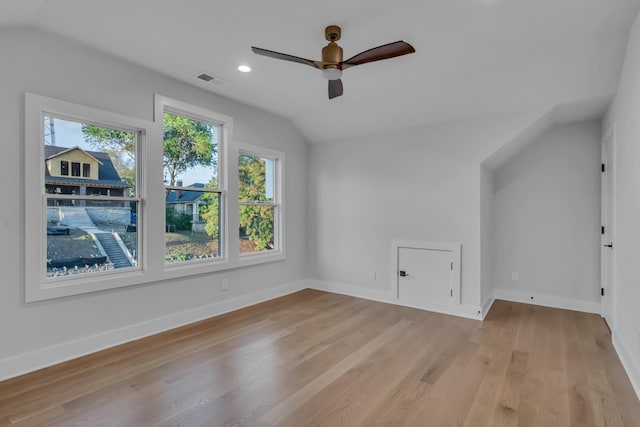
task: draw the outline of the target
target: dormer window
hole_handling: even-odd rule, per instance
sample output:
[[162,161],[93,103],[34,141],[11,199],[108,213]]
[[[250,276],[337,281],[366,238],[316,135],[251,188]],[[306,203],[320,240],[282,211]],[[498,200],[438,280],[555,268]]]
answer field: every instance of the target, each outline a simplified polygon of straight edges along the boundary
[[80,177],[80,163],[78,162],[72,162],[71,165],[71,175],[75,177]]
[[83,163],[83,169],[82,176],[85,178],[89,178],[91,175],[91,165],[87,163]]
[[69,174],[69,162],[64,160],[61,160],[60,163],[60,174],[63,176],[68,176]]

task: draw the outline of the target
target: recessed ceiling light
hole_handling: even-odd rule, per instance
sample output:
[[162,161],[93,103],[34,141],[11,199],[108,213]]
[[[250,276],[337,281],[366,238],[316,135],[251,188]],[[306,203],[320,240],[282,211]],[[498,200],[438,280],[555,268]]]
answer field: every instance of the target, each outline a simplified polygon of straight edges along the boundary
[[251,68],[249,66],[245,65],[240,65],[238,68],[239,71],[245,73],[247,73],[251,71]]

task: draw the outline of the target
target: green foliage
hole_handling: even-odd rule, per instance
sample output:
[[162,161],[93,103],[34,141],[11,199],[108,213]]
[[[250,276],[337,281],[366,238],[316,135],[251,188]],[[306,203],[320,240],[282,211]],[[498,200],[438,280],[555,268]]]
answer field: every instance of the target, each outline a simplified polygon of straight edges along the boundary
[[170,224],[175,225],[177,230],[191,230],[191,226],[192,216],[185,213],[177,212],[173,206],[167,205],[166,210],[166,224]]
[[215,154],[217,149],[215,145],[212,141],[212,127],[208,124],[181,117],[167,113],[163,115],[164,125],[164,158],[163,165],[169,176],[169,185],[174,186],[177,176],[192,167],[197,166],[211,166],[215,164]]
[[[241,229],[248,238],[256,243],[256,251],[274,248],[274,238],[273,234],[274,224],[274,208],[270,206],[239,205],[239,224]],[[269,201],[266,196],[266,164],[264,160],[257,157],[242,154],[239,156],[238,175],[239,180],[238,195],[240,201]]]
[[135,133],[124,131],[105,128],[93,125],[83,124],[82,129],[85,141],[93,147],[108,154],[121,180],[130,185],[131,196],[135,196],[135,162],[136,154]]
[[127,155],[131,161],[135,161],[136,153],[135,133],[124,131],[105,128],[93,125],[83,124],[82,129],[85,141],[91,145],[106,152],[112,153],[121,153]]
[[[217,146],[213,143],[212,126],[205,123],[166,113],[163,117],[164,123],[164,154],[163,165],[168,175],[169,185],[175,186],[177,176],[192,167],[201,166],[214,166],[216,162]],[[122,180],[130,184],[134,188],[135,178],[136,141],[134,133],[105,128],[92,125],[83,125],[82,130],[86,142],[97,149],[109,154]]]
[[[201,203],[199,207],[199,213],[200,217],[205,223],[205,230],[208,236],[215,238],[219,237],[219,197],[218,193],[203,193],[200,199]],[[217,182],[214,176],[209,183],[204,186],[207,188],[217,188]]]

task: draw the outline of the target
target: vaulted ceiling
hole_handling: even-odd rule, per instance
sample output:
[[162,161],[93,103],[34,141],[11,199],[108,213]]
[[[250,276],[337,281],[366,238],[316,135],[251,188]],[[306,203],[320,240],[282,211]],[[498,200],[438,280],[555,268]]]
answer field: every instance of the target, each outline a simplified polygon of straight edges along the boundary
[[[287,0],[181,0],[112,0],[99,2],[82,0],[1,0],[0,25],[33,25],[65,36],[207,90],[288,117],[310,142],[323,142],[390,129],[476,117],[511,111],[546,109],[563,104],[610,96],[616,89],[629,29],[640,6],[640,0],[395,0],[345,0],[338,2]],[[253,55],[251,45],[312,59],[320,59],[320,49],[325,46],[324,27],[331,24],[341,25],[345,58],[372,47],[399,40],[409,41],[418,51],[413,54],[349,69],[343,74],[344,96],[331,100],[327,99],[327,83],[318,70],[299,64]],[[203,71],[229,83],[222,87],[194,78]],[[247,74],[236,71],[239,65],[247,64],[254,70]]]

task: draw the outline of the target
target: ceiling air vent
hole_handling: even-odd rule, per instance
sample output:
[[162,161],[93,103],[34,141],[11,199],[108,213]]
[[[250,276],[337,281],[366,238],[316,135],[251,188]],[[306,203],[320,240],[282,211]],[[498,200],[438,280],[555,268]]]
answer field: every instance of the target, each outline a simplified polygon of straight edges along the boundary
[[206,73],[202,73],[196,76],[196,77],[206,82],[210,82],[216,86],[221,87],[228,85],[228,82],[218,77],[216,77]]

